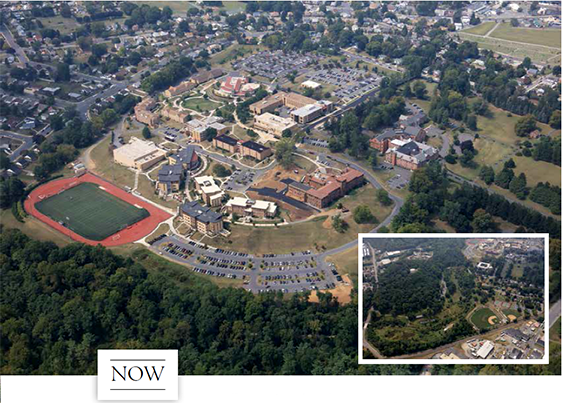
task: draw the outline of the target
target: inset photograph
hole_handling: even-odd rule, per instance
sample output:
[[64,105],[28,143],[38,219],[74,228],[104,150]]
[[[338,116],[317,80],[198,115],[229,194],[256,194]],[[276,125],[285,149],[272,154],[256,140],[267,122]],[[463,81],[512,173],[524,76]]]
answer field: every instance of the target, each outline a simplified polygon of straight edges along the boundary
[[547,364],[549,316],[545,309],[548,305],[548,234],[361,234],[359,238],[359,364],[433,364],[440,363],[463,364]]

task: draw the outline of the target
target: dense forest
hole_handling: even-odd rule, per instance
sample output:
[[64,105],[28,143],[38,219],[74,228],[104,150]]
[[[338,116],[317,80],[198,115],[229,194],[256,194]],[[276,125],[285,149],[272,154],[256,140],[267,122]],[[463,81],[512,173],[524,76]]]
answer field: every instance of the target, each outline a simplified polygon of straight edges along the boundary
[[241,289],[219,288],[181,268],[175,267],[144,250],[135,260],[121,258],[105,248],[75,244],[60,249],[52,243],[35,241],[16,230],[2,230],[0,237],[0,276],[2,280],[0,303],[2,336],[0,340],[0,374],[96,374],[96,349],[101,348],[146,348],[179,350],[180,374],[368,374],[387,373],[418,374],[420,366],[357,366],[357,302],[342,307],[328,295],[320,294],[320,303],[308,303],[306,295],[296,294],[287,300],[281,295],[254,295]]

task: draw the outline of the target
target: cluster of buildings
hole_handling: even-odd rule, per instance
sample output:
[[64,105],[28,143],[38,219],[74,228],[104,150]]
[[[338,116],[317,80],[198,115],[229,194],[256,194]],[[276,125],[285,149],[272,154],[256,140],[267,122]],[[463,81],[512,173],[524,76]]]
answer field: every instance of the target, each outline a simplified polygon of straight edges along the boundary
[[401,141],[403,140],[393,140],[385,155],[385,161],[394,166],[398,166],[410,170],[416,170],[425,165],[430,161],[436,159],[438,156],[438,151],[433,147],[426,144],[417,142],[413,140]]
[[287,185],[286,196],[310,205],[318,209],[324,208],[353,189],[360,186],[364,183],[364,175],[358,171],[353,169],[349,169],[338,175],[317,176],[313,175],[306,175],[302,182],[298,182],[294,180],[287,181]]
[[[316,119],[333,111],[334,107],[332,102],[324,100],[319,101],[296,93],[277,92],[249,106],[250,111],[255,114],[254,121],[254,126],[258,129],[268,132],[279,138],[287,131],[292,133],[298,130],[298,124],[306,124]],[[285,116],[280,116],[273,113],[280,108],[284,108],[284,112]]]
[[212,129],[216,130],[216,135],[223,135],[228,131],[228,127],[222,124],[223,118],[216,116],[204,117],[206,118],[195,119],[188,121],[185,127],[186,133],[191,136],[194,141],[201,142],[208,139],[206,134],[208,129]]
[[132,137],[128,143],[120,147],[113,150],[114,161],[119,164],[128,167],[144,171],[166,158],[168,152],[157,146],[154,142],[142,140],[135,137]]
[[168,156],[168,162],[161,167],[158,173],[157,188],[158,192],[161,196],[165,196],[169,194],[178,192],[180,190],[182,182],[186,180],[188,173],[197,170],[201,164],[200,158],[195,151],[194,147],[189,146],[179,150],[175,153]]

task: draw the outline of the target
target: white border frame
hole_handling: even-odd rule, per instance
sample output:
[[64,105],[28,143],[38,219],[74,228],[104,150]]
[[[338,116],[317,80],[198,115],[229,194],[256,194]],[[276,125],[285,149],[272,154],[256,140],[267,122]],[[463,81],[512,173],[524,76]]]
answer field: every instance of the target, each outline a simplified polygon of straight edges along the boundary
[[[358,239],[358,318],[358,364],[400,364],[404,365],[409,364],[435,365],[448,364],[470,364],[477,365],[500,364],[506,365],[517,364],[549,364],[549,312],[550,308],[548,288],[549,276],[549,234],[545,233],[533,234],[487,233],[483,234],[461,233],[403,233],[399,234],[395,233],[360,233]],[[373,239],[375,238],[491,238],[539,238],[544,239],[544,252],[545,260],[544,264],[545,274],[544,295],[545,353],[542,359],[489,359],[485,360],[475,359],[447,359],[443,360],[433,359],[396,359],[392,358],[384,359],[367,359],[363,358],[363,263],[362,248],[364,239]]]

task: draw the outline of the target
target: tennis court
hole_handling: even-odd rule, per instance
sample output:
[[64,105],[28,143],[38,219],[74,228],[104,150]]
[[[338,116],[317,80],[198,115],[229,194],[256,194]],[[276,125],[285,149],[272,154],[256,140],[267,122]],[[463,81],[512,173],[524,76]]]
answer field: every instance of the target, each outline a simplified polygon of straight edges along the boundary
[[149,216],[149,212],[143,208],[139,208],[107,192],[94,183],[84,182],[47,198],[35,204],[36,210],[87,239],[98,241],[103,240],[123,229]]

